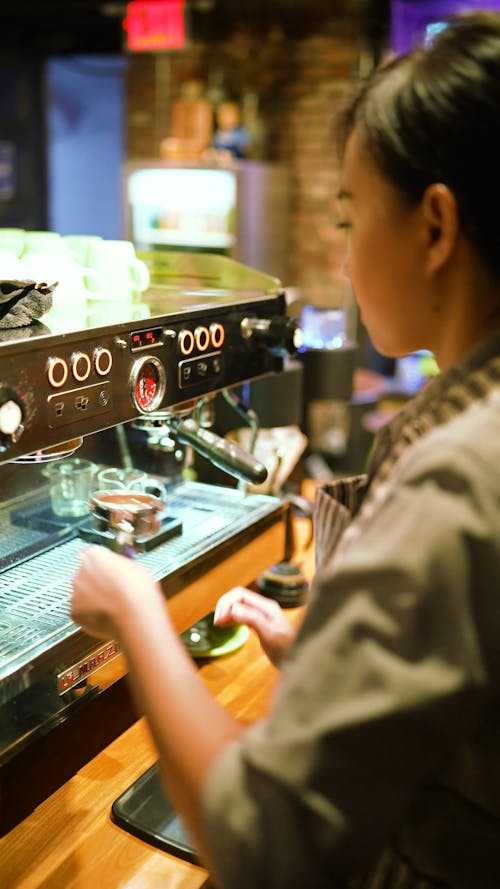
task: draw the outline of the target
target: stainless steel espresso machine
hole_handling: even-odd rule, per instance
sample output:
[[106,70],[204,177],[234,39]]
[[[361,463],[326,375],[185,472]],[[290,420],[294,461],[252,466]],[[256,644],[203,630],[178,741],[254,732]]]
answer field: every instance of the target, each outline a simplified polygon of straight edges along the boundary
[[0,330],[0,726],[0,831],[2,835],[136,718],[127,692],[123,659],[115,642],[96,643],[71,621],[69,606],[71,582],[81,550],[90,540],[113,546],[114,535],[88,515],[64,518],[53,513],[50,498],[50,465],[90,449],[96,465],[121,466],[134,463],[125,433],[132,431],[155,456],[155,479],[162,488],[166,507],[155,533],[137,542],[136,555],[162,584],[180,633],[205,615],[221,593],[217,571],[222,562],[231,584],[249,583],[272,562],[283,557],[285,507],[278,498],[245,492],[244,484],[232,487],[187,480],[183,471],[187,450],[194,450],[233,477],[250,482],[263,481],[266,471],[261,463],[210,429],[213,396],[239,383],[282,371],[284,357],[297,351],[300,334],[294,320],[287,317],[285,297],[279,281],[219,255],[164,254],[165,284],[152,287],[126,307],[117,302],[86,315],[85,323],[69,309],[63,326],[52,329],[41,320],[24,327]]

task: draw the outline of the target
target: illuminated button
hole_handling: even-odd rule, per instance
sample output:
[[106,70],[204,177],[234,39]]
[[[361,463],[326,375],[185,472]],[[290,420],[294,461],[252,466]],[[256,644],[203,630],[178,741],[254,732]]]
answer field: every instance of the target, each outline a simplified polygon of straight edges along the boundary
[[180,350],[183,355],[189,355],[193,351],[194,345],[195,340],[192,331],[186,329],[179,332],[179,346]]
[[219,323],[214,323],[210,325],[210,331],[211,339],[212,343],[215,348],[220,348],[224,342],[225,336],[225,331],[223,325]]
[[210,343],[210,335],[208,330],[205,326],[201,326],[196,328],[195,333],[195,339],[197,347],[200,351],[205,351],[208,347]]
[[81,382],[87,379],[90,374],[92,366],[91,364],[91,360],[87,353],[81,352],[77,352],[72,356],[71,363],[71,368],[73,376],[77,381]]
[[58,357],[49,358],[47,366],[47,373],[49,384],[54,388],[59,388],[63,386],[67,380],[69,371],[67,362],[63,359]]
[[101,376],[107,375],[111,369],[113,361],[112,355],[109,349],[105,348],[97,348],[94,353],[94,363],[96,372]]

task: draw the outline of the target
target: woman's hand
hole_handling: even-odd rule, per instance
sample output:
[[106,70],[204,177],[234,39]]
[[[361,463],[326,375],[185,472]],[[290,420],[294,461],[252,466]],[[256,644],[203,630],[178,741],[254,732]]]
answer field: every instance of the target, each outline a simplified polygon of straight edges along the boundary
[[276,601],[242,587],[235,587],[220,598],[217,603],[214,615],[214,624],[224,626],[240,623],[250,626],[258,635],[261,646],[270,660],[275,666],[279,667],[284,655],[295,636],[295,630],[285,615],[281,607]]
[[129,605],[147,607],[146,600],[157,595],[156,585],[146,568],[135,561],[99,546],[93,546],[84,550],[79,568],[74,576],[71,603],[71,618],[90,635],[105,639],[117,638],[120,621]]

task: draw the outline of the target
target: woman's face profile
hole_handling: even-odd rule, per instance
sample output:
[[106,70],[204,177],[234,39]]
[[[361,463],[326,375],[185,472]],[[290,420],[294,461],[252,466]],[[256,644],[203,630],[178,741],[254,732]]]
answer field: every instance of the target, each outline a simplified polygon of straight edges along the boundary
[[369,333],[375,348],[383,354],[394,357],[425,348],[426,328],[422,300],[424,246],[419,207],[409,208],[400,198],[395,188],[382,176],[368,152],[363,146],[358,133],[354,131],[349,138],[345,150],[338,204],[339,225],[346,230],[346,256],[344,269],[351,282],[362,320]]

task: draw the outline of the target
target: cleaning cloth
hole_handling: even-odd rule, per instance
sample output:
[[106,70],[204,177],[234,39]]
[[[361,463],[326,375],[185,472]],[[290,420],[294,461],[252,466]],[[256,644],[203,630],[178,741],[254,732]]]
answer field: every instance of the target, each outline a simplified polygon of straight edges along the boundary
[[0,280],[0,329],[8,329],[26,326],[42,317],[52,307],[52,295],[57,283],[50,285],[29,280],[18,281],[6,280]]

